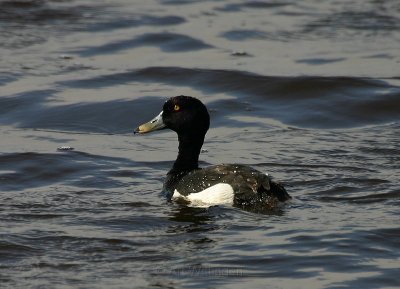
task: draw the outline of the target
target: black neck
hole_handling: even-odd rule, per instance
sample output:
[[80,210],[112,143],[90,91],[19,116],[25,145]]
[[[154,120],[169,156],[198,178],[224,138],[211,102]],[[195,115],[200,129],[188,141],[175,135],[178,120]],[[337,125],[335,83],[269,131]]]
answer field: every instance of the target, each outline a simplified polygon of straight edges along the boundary
[[204,140],[204,134],[200,134],[193,132],[195,133],[188,133],[183,135],[179,134],[178,136],[179,144],[179,152],[176,160],[173,166],[172,171],[183,171],[190,170],[198,168],[198,160],[201,148],[203,144]]

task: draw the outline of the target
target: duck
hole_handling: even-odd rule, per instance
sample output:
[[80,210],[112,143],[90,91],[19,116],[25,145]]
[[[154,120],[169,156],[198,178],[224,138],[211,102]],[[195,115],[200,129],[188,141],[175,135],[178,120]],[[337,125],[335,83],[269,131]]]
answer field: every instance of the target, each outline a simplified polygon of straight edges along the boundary
[[162,188],[169,200],[179,201],[193,206],[206,207],[218,205],[229,205],[246,209],[250,208],[273,209],[292,198],[282,184],[274,180],[267,174],[243,164],[221,164],[208,166],[203,168],[199,167],[199,156],[204,142],[205,136],[210,126],[210,117],[207,107],[197,98],[183,95],[179,95],[168,99],[164,104],[161,112],[148,122],[140,125],[134,130],[134,134],[142,134],[165,129],[169,129],[177,133],[179,143],[178,150],[178,156],[167,174]]

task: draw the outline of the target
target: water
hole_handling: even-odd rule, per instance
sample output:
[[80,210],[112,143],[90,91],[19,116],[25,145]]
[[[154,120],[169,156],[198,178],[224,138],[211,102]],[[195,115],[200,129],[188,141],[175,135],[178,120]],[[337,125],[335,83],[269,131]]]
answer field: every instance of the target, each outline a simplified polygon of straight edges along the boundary
[[[167,1],[81,1],[18,0],[0,2],[0,150],[0,288],[359,288],[398,288],[400,268],[399,185],[400,137],[400,52],[400,6],[397,0],[377,1]],[[202,165],[228,162],[249,164],[283,181],[294,200],[277,211],[260,215],[228,207],[192,208],[166,201],[161,194],[162,181],[177,153],[176,135],[167,131],[145,136],[133,136],[132,128],[158,114],[166,97],[180,94],[192,95],[202,99],[210,109],[212,124],[201,155]],[[74,149],[56,150],[62,146]]]

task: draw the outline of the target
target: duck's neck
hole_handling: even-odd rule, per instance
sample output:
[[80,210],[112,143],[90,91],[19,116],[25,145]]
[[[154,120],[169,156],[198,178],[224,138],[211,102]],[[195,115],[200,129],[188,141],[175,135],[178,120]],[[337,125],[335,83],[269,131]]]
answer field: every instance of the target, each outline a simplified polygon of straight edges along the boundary
[[183,135],[179,134],[178,136],[179,144],[179,150],[177,158],[173,166],[172,171],[185,171],[199,168],[198,167],[198,161],[201,148],[203,144],[205,135],[201,134],[192,133],[188,133]]

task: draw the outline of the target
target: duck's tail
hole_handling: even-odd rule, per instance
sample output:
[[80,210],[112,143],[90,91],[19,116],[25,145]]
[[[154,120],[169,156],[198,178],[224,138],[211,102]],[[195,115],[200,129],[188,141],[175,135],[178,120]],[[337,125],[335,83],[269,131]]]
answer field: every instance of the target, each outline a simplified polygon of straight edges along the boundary
[[283,185],[274,181],[270,180],[269,179],[270,190],[270,194],[275,197],[281,202],[283,202],[291,199],[292,198],[287,192]]

